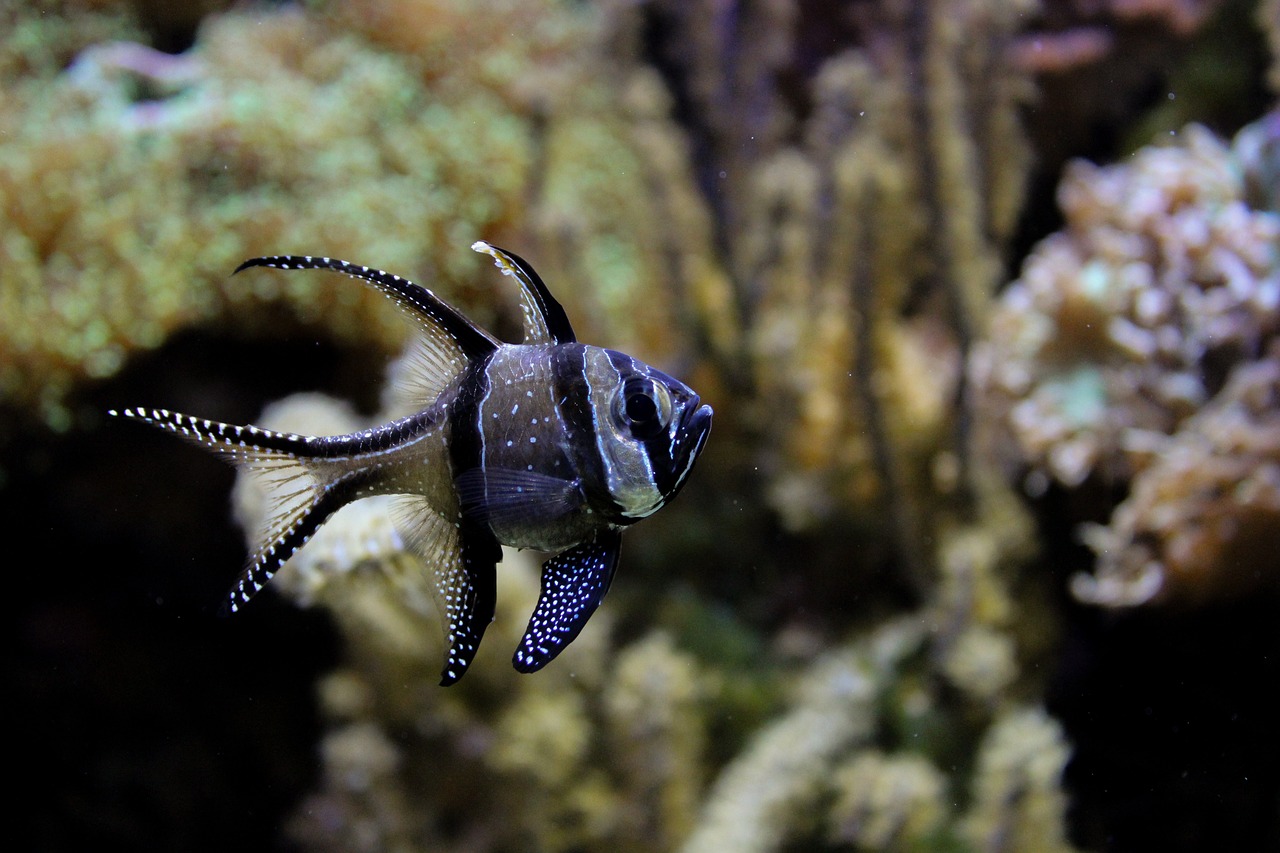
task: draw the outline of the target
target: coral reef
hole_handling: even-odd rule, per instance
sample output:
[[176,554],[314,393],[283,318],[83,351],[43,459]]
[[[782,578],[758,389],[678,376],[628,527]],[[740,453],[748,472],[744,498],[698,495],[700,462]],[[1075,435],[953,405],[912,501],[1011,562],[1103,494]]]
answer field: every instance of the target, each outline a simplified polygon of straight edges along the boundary
[[1029,466],[1028,488],[1040,493],[1052,480],[1072,489],[1091,477],[1113,484],[1131,483],[1131,496],[1116,513],[1112,529],[1088,536],[1100,555],[1099,581],[1077,580],[1076,593],[1099,603],[1134,604],[1156,597],[1199,599],[1245,585],[1252,572],[1244,565],[1236,582],[1227,579],[1233,564],[1218,559],[1247,544],[1265,473],[1217,508],[1221,516],[1204,536],[1181,524],[1213,505],[1218,491],[1236,492],[1219,457],[1233,455],[1236,476],[1265,459],[1267,422],[1256,422],[1257,435],[1247,442],[1231,424],[1239,420],[1240,371],[1272,360],[1280,319],[1280,216],[1254,201],[1274,165],[1274,115],[1243,132],[1234,151],[1201,127],[1188,127],[1174,144],[1144,149],[1127,164],[1100,168],[1080,161],[1070,169],[1059,194],[1068,226],[1036,247],[1020,278],[1002,295],[987,338],[971,361],[976,382],[1020,463]]
[[1068,227],[1039,244],[1016,281],[1003,293],[982,352],[974,357],[976,377],[1009,429],[1022,456],[1040,473],[1073,487],[1094,473],[1112,480],[1132,477],[1150,454],[1141,441],[1143,432],[1169,433],[1215,394],[1231,364],[1256,357],[1276,330],[1280,284],[1275,277],[1275,246],[1280,226],[1274,213],[1249,208],[1239,172],[1233,168],[1226,147],[1203,128],[1188,127],[1180,144],[1146,149],[1129,164],[1100,168],[1078,161],[1066,175],[1059,196]]
[[[1018,280],[996,299],[1023,202],[1031,152],[1019,118],[1045,61],[1079,62],[1097,44],[1058,44],[1059,56],[1028,58],[1022,36],[1037,12],[1030,0],[892,0],[882,3],[571,2],[355,0],[213,13],[184,53],[159,53],[125,5],[67,3],[63,19],[5,6],[0,28],[0,410],[30,410],[56,430],[76,425],[73,392],[118,375],[125,363],[194,329],[325,339],[391,356],[404,330],[377,295],[321,275],[226,276],[247,255],[323,249],[427,282],[490,328],[516,317],[469,243],[489,239],[534,258],[586,339],[635,352],[690,379],[718,409],[717,434],[680,509],[638,532],[607,604],[553,667],[525,678],[508,661],[539,591],[538,558],[510,551],[499,568],[498,614],[468,679],[447,691],[435,686],[444,643],[430,573],[397,532],[395,500],[369,499],[343,509],[283,568],[273,585],[295,604],[327,613],[343,643],[337,667],[318,683],[320,776],[287,825],[290,840],[309,850],[1070,850],[1062,775],[1071,751],[1063,728],[1044,711],[1060,616],[1024,505],[987,457],[997,447],[1033,494],[1102,482],[1129,492],[1108,523],[1089,528],[1097,572],[1074,581],[1077,596],[1110,605],[1162,597],[1193,602],[1270,585],[1280,483],[1277,455],[1277,116],[1249,128],[1231,147],[1197,127],[1118,166],[1073,165],[1060,191],[1067,227],[1040,244]],[[324,435],[383,420],[325,396],[297,395],[266,408],[258,425]],[[241,477],[234,492],[235,517],[250,533],[268,512],[253,476]],[[1138,3],[1170,27],[1199,27],[1212,3]]]
[[[404,335],[394,316],[359,289],[267,278],[227,285],[228,274],[242,258],[284,246],[300,248],[323,243],[333,254],[357,253],[394,267],[424,269],[422,249],[460,216],[457,204],[433,191],[431,175],[443,170],[474,169],[472,210],[513,204],[524,162],[518,123],[482,105],[442,104],[426,111],[427,96],[403,60],[373,53],[348,37],[335,36],[297,12],[261,18],[230,16],[211,20],[194,50],[174,58],[138,44],[118,43],[87,48],[52,81],[29,82],[4,104],[5,125],[11,128],[0,165],[0,226],[4,233],[4,362],[0,393],[19,404],[35,399],[50,424],[68,426],[63,400],[72,382],[115,374],[130,353],[157,347],[180,328],[213,323],[237,309],[243,323],[263,322],[267,301],[286,301],[296,322],[322,322],[339,338],[395,348]],[[486,150],[461,149],[450,124],[482,127]],[[368,145],[380,137],[386,143],[373,157]]]

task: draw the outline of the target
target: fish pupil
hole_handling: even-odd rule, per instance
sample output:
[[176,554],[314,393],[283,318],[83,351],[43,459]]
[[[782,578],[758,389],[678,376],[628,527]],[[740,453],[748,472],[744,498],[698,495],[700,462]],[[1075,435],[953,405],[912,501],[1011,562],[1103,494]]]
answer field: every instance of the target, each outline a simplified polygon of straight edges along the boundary
[[664,390],[648,379],[637,378],[627,381],[614,401],[614,415],[619,424],[627,429],[632,437],[641,441],[647,441],[661,435],[671,420],[671,407],[669,397],[665,396]]
[[646,424],[650,422],[656,422],[658,413],[655,401],[645,393],[634,393],[627,398],[626,405],[626,414],[633,424]]

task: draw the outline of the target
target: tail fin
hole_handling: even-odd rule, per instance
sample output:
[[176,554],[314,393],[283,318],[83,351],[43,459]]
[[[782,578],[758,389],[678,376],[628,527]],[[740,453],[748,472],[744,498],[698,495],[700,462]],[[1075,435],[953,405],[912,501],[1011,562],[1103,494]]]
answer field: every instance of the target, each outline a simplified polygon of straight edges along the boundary
[[339,468],[314,455],[319,438],[212,421],[162,409],[137,408],[108,411],[113,416],[142,421],[212,450],[241,469],[255,475],[274,504],[256,538],[257,544],[223,606],[234,613],[262,589],[284,562],[310,539],[327,518],[355,497],[362,480],[358,473]]

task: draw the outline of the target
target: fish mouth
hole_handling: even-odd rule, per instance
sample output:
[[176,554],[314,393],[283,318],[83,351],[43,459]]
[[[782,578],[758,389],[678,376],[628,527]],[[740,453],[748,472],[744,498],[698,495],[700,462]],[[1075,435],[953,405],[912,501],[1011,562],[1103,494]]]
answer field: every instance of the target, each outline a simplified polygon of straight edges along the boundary
[[672,456],[679,460],[676,464],[678,470],[674,486],[667,499],[673,497],[683,486],[705,444],[711,428],[713,410],[709,405],[701,404],[696,393],[689,402],[676,434],[675,446],[679,451],[678,456]]
[[695,395],[690,404],[689,410],[680,429],[687,442],[692,437],[697,445],[690,451],[692,455],[697,455],[705,442],[711,426],[713,411],[709,405],[700,403],[700,399]]

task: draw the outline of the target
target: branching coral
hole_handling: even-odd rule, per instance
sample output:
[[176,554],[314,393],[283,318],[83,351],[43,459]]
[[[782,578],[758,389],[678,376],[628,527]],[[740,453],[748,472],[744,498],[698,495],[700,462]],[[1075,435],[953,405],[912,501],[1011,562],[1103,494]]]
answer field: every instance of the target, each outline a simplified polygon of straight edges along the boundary
[[[686,96],[698,111],[693,133],[705,135],[711,152],[703,179],[719,224],[722,249],[735,283],[737,312],[746,327],[745,351],[720,353],[739,372],[747,365],[756,409],[751,427],[763,434],[769,498],[787,526],[802,531],[835,514],[891,507],[897,542],[909,564],[927,561],[912,552],[941,446],[964,464],[963,425],[950,417],[961,356],[998,278],[1000,250],[1017,213],[1026,158],[1012,109],[1027,93],[1024,82],[1004,63],[1004,49],[1016,24],[1018,5],[932,3],[865,8],[838,21],[858,35],[862,45],[823,59],[807,83],[808,110],[790,104],[782,85],[807,23],[791,4],[762,4],[737,18],[717,17],[710,4],[658,10],[707,43],[688,43],[674,61],[684,64]],[[748,63],[729,59],[745,41],[755,45]]]
[[[1065,841],[1065,800],[1059,786],[1068,755],[1060,727],[1039,710],[1011,706],[993,715],[975,756],[973,775],[943,774],[930,751],[940,745],[930,727],[939,723],[939,697],[919,677],[919,657],[928,636],[923,620],[907,619],[882,626],[868,638],[832,652],[811,666],[798,687],[793,708],[759,732],[711,788],[698,828],[681,850],[772,851],[825,829],[832,841],[870,850],[910,850],[966,844],[970,850],[1034,851],[1074,849]],[[964,814],[950,805],[961,798],[972,804]],[[876,747],[883,742],[899,748],[889,754]],[[967,784],[969,795],[958,793]]]
[[1066,802],[1059,785],[1069,754],[1060,725],[1040,710],[1019,708],[1008,711],[995,721],[984,738],[978,754],[977,783],[972,795],[972,804],[962,826],[963,835],[974,849],[1040,851],[1047,853],[1067,853],[1075,848],[1067,842],[1064,830]]

